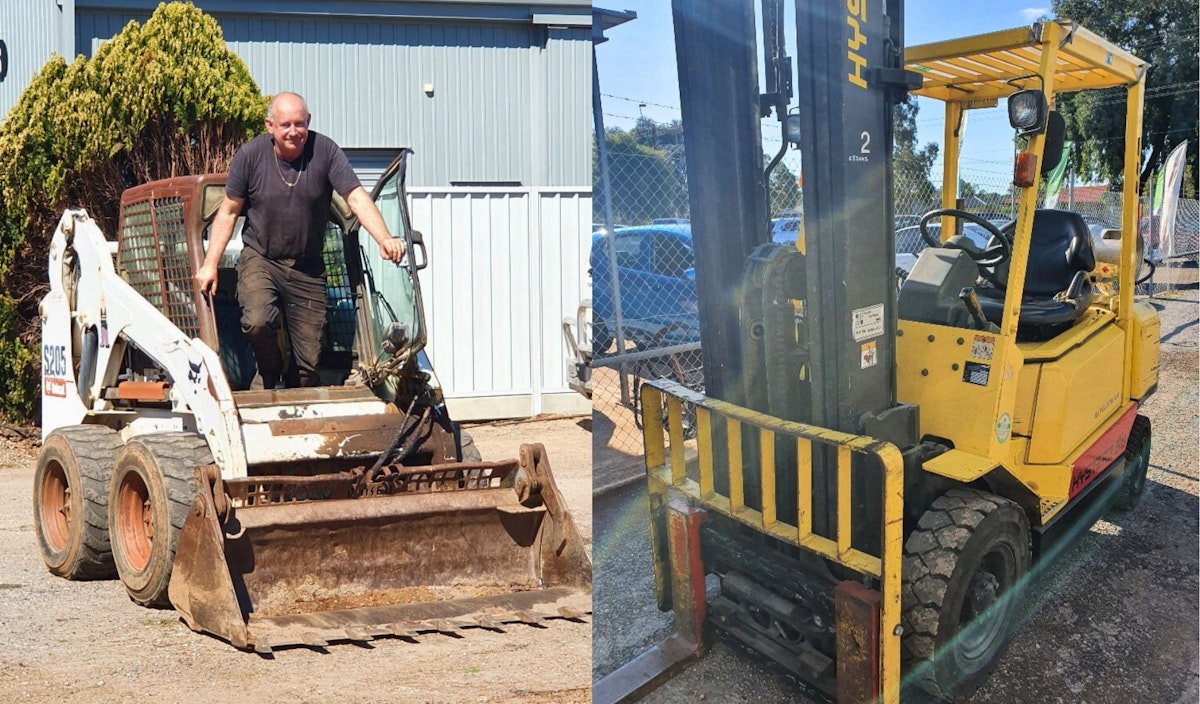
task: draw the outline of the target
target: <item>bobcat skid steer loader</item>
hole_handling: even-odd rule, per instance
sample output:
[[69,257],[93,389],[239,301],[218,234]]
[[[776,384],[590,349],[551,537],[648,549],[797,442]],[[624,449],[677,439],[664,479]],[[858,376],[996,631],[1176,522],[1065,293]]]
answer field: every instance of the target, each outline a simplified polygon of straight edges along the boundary
[[373,195],[393,233],[404,238],[409,256],[400,266],[386,263],[336,196],[325,241],[329,310],[320,366],[323,387],[251,390],[255,367],[234,295],[239,237],[227,248],[215,297],[199,296],[192,277],[203,259],[207,227],[223,195],[223,175],[189,176],[142,185],[123,194],[118,242],[110,243],[86,212],[70,209],[60,220],[48,255],[51,291],[43,301],[43,445],[35,478],[35,523],[42,554],[52,573],[71,579],[120,578],[134,602],[175,607],[191,628],[221,637],[239,648],[267,652],[275,647],[401,636],[555,618],[580,619],[591,611],[591,563],[539,444],[523,445],[518,459],[486,463],[448,414],[424,348],[426,335],[417,271],[427,263],[421,234],[412,230],[405,195],[406,149],[383,175]]

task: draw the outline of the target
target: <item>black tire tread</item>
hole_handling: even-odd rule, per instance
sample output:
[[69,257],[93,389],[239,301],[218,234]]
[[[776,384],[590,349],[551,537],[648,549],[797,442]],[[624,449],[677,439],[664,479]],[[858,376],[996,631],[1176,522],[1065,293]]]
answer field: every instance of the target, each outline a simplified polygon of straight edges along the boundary
[[902,623],[903,634],[901,655],[903,670],[910,673],[911,682],[934,697],[947,697],[952,694],[941,689],[932,667],[919,667],[933,657],[937,640],[941,608],[960,554],[976,530],[988,515],[1003,508],[1015,512],[1025,524],[1025,536],[1029,535],[1027,519],[1023,511],[1016,503],[983,491],[963,488],[950,490],[935,500],[918,522],[918,530],[913,531],[905,542],[902,570]]
[[[1151,442],[1152,428],[1149,418],[1140,414],[1135,417],[1128,440],[1124,456],[1127,462],[1138,461],[1142,446]],[[1118,510],[1125,511],[1133,509],[1140,501],[1145,491],[1145,480],[1141,482],[1140,490],[1136,490],[1130,479],[1126,478],[1122,483],[1115,502],[1115,506]],[[1136,470],[1144,474],[1148,470],[1149,459],[1147,454],[1146,461],[1147,466]]]
[[106,426],[90,425],[73,428],[72,438],[76,441],[76,456],[79,461],[79,471],[82,479],[84,515],[86,528],[83,534],[83,558],[80,564],[77,579],[108,579],[116,576],[107,527],[107,487],[113,468],[114,459],[122,444],[117,432]]
[[61,576],[73,580],[97,580],[114,578],[116,574],[108,531],[107,508],[107,491],[114,464],[114,459],[122,444],[116,431],[106,426],[94,425],[65,426],[52,432],[64,439],[75,458],[81,482],[83,515],[82,520],[83,529],[80,555],[73,565],[68,565]]
[[155,459],[162,476],[165,491],[169,502],[168,513],[172,529],[170,533],[166,574],[161,590],[147,598],[141,598],[131,593],[131,598],[146,606],[169,606],[167,590],[180,532],[196,497],[197,489],[194,467],[213,463],[213,459],[206,440],[196,433],[184,432],[165,432],[138,436],[129,441],[141,443]]
[[460,431],[461,462],[482,462],[482,457],[481,452],[475,444],[472,436],[467,431],[464,430]]

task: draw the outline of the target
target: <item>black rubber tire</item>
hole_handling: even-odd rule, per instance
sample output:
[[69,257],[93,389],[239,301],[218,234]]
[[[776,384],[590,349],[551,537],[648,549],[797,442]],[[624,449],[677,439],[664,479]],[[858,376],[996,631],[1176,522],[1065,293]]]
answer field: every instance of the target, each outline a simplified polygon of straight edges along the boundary
[[472,437],[467,431],[463,430],[460,433],[461,455],[460,462],[482,462],[482,457],[480,451],[476,446]]
[[108,483],[121,443],[117,432],[105,426],[81,425],[61,428],[47,435],[38,458],[34,481],[34,524],[41,555],[51,573],[72,580],[106,579],[116,576],[109,540],[107,513]]
[[[1007,646],[1019,589],[1031,563],[1030,525],[1024,511],[1013,502],[979,490],[954,488],[934,501],[905,543],[902,594],[902,656],[908,687],[914,700],[924,695],[943,701],[955,701],[973,692],[994,667]],[[975,612],[982,606],[989,612],[984,619],[976,618]]]
[[613,338],[611,333],[605,320],[601,319],[595,319],[592,324],[591,331],[591,344],[593,357],[599,357],[608,352],[613,343]]
[[1136,415],[1124,455],[1127,463],[1121,485],[1114,506],[1120,510],[1131,510],[1138,504],[1145,493],[1151,448],[1151,422],[1146,416]]
[[196,497],[195,467],[213,462],[206,441],[196,433],[170,432],[135,437],[128,442],[117,456],[109,491],[109,530],[116,569],[132,600],[146,606],[168,606],[167,591],[180,530]]

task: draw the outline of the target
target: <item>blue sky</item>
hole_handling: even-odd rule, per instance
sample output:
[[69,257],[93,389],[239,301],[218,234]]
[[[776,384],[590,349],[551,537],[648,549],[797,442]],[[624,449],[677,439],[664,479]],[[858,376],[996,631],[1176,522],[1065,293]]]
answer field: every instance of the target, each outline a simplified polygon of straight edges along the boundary
[[[661,122],[680,118],[670,0],[611,0],[614,4],[598,2],[597,6],[615,10],[633,10],[639,18],[606,32],[608,41],[596,47],[603,110],[606,127],[630,128],[640,114]],[[1050,14],[1049,3],[1025,0],[907,0],[905,20],[906,43],[913,45],[1029,25],[1039,17]],[[977,183],[1000,186],[1011,178],[1012,140],[1003,105],[998,109],[970,111],[961,167],[964,177]],[[940,141],[943,127],[941,103],[922,99],[917,119],[920,143]],[[794,10],[791,1],[787,3],[789,54],[794,55]],[[792,151],[786,163],[797,169],[798,159]],[[764,145],[772,152],[779,146],[767,140]]]

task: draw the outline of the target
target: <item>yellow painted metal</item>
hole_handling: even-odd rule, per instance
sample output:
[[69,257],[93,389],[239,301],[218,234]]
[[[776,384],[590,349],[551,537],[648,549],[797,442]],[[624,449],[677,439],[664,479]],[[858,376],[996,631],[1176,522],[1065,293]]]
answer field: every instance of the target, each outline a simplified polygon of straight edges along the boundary
[[1156,310],[1148,302],[1140,301],[1133,305],[1134,312],[1130,336],[1134,341],[1131,365],[1131,386],[1128,396],[1133,399],[1141,399],[1157,386],[1159,371],[1159,359],[1160,321]]
[[1000,464],[994,459],[976,455],[956,449],[952,449],[922,464],[925,471],[955,480],[965,484],[984,476]]
[[926,81],[916,94],[946,101],[955,101],[1005,98],[1025,86],[1008,82],[1042,70],[1041,58],[1047,46],[1054,44],[1057,55],[1042,74],[1061,91],[1076,91],[1131,85],[1140,81],[1147,67],[1146,62],[1070,21],[1060,20],[954,40],[905,48],[905,68],[920,72]]
[[1040,379],[1041,365],[1026,360],[1018,379],[1018,388],[1012,418],[1012,431],[1015,436],[1028,436],[1032,431],[1032,427],[1037,386]]
[[697,430],[698,434],[700,491],[702,496],[708,496],[714,493],[712,428],[711,413],[705,408],[696,408],[696,414]]
[[[643,413],[643,431],[645,462],[647,467],[652,467],[664,464],[665,458],[664,432],[662,415],[658,413]],[[656,391],[644,385],[641,390],[641,397],[640,401],[643,409],[649,408],[649,403],[661,403],[660,398]]]
[[905,56],[906,67],[913,71],[912,65],[934,64],[944,57],[969,57],[975,54],[999,53],[1006,50],[1029,46],[1037,39],[1030,27],[1022,27],[978,35],[922,45],[906,47]]
[[[1134,280],[1138,267],[1135,235],[1138,231],[1137,191],[1141,158],[1142,110],[1144,95],[1144,82],[1139,82],[1128,89],[1127,96],[1127,109],[1125,138],[1126,142],[1124,170],[1122,229],[1126,236],[1122,238],[1121,261],[1119,274],[1120,290],[1118,308],[1119,325],[1131,332],[1130,320],[1133,314],[1133,300]],[[1132,389],[1132,374],[1125,374],[1123,381],[1124,398],[1130,398]],[[1134,356],[1135,335],[1129,334],[1126,341],[1127,359],[1132,360]]]
[[731,512],[736,512],[745,507],[742,460],[741,424],[732,418],[727,418],[727,428],[728,450],[730,493],[729,500]]
[[668,425],[671,451],[669,455],[672,469],[673,481],[677,482],[682,480],[685,476],[686,471],[685,456],[683,441],[682,418],[682,403],[677,397],[667,397]]
[[1071,353],[1053,362],[1043,363],[1035,407],[1028,461],[1033,464],[1050,464],[1062,461],[1093,431],[1098,421],[1109,417],[1114,410],[1123,404],[1122,390],[1124,374],[1113,372],[1122,369],[1126,335],[1118,327],[1109,325]]
[[[959,178],[958,173],[959,154],[964,131],[965,112],[962,105],[956,102],[946,102],[945,109],[943,171],[943,188],[941,198],[941,208],[956,208]],[[945,217],[941,219],[940,237],[943,242],[953,235],[956,224],[956,218]]]
[[[1005,462],[1005,470],[1039,497],[1043,507],[1040,524],[1044,525],[1065,508],[1069,494],[1073,466],[1110,428],[1113,422],[1136,405],[1131,401],[1120,404],[1095,424],[1092,432],[1085,437],[1069,455],[1059,462],[1048,464],[1029,463],[1014,458]],[[1022,449],[1028,447],[1029,441],[1025,438],[1016,438],[1013,443],[1014,455],[1028,454]],[[1039,526],[1039,517],[1031,516],[1031,522]]]
[[812,447],[811,442],[808,438],[798,437],[797,442],[798,453],[797,482],[798,499],[797,503],[798,511],[797,523],[799,530],[799,537],[802,543],[806,537],[812,535],[812,492],[807,488],[812,486]]
[[[1011,423],[1016,403],[1019,377],[1023,370],[1023,356],[1014,336],[901,320],[897,342],[897,398],[903,402],[917,404],[920,408],[921,433],[953,439],[958,449],[984,457],[1003,457],[1007,455],[1006,444],[1011,436]],[[967,375],[969,363],[976,375]],[[982,383],[986,374],[986,384],[972,383],[966,379]]]
[[759,429],[760,451],[760,479],[762,502],[762,529],[767,530],[776,524],[775,467],[775,433],[765,429]]
[[[659,465],[646,464],[652,487],[671,486],[709,510],[724,514],[780,540],[814,552],[859,573],[879,579],[883,602],[880,628],[881,678],[884,690],[883,702],[899,704],[900,662],[900,602],[903,525],[903,465],[899,450],[893,445],[870,438],[779,419],[699,394],[671,381],[659,380],[643,387],[644,428],[657,429],[653,436],[646,430],[647,443],[663,442],[662,419],[664,395],[672,429],[681,401],[696,406],[698,421],[702,414],[726,420],[730,485],[728,498],[708,489],[699,483],[677,472],[664,453],[658,453]],[[855,512],[850,486],[851,470],[855,454],[868,457],[863,466],[877,466],[882,474],[883,535],[880,555],[871,555],[850,546]],[[828,446],[835,450],[838,503],[836,535],[831,538],[812,533],[812,443]],[[743,426],[758,434],[762,460],[761,469],[764,510],[760,511],[744,506],[741,442]],[[798,489],[798,512],[796,526],[774,516],[776,471],[795,472]],[[796,467],[779,468],[774,465],[774,447],[781,440],[796,443],[798,454]],[[712,422],[697,423],[702,457],[713,454]],[[682,456],[683,436],[672,433],[669,457]],[[656,585],[661,569],[655,564]]]
[[[1003,316],[1000,323],[1001,332],[1006,336],[1016,338],[1020,307],[1023,293],[1029,253],[1029,246],[1014,247],[1010,258]],[[1032,184],[1019,190],[1020,200],[1014,242],[1029,242],[1034,212],[1037,206],[1037,195],[1040,182],[1040,160],[1044,158],[1045,133],[1031,135],[1027,149],[1039,158],[1039,168],[1035,169]],[[1055,23],[1042,23],[1041,52],[1038,74],[1043,77],[1042,89],[1046,98],[1047,104],[1051,104],[1055,95],[1054,73],[1051,69],[1055,64],[1060,37],[1061,27]]]
[[[1127,51],[1085,28],[1074,25],[1060,50],[1063,54],[1077,59],[1079,63],[1095,70],[1099,67],[1105,76],[1104,80],[1118,79],[1126,86],[1141,81],[1149,65]],[[1104,88],[1112,84],[1104,83]],[[1097,76],[1096,81],[1103,80]]]
[[851,535],[853,507],[851,485],[851,459],[849,449],[841,445],[837,445],[837,521],[838,525],[836,537],[838,554],[840,558],[844,559],[851,549]]

